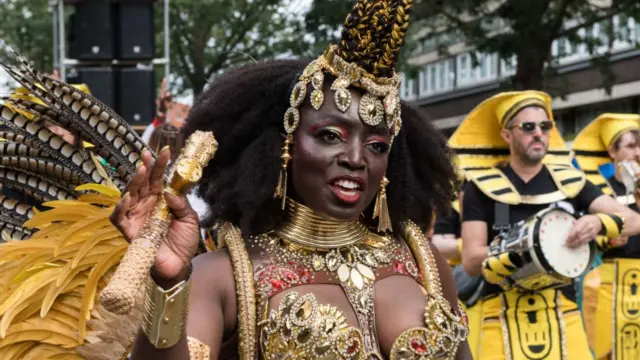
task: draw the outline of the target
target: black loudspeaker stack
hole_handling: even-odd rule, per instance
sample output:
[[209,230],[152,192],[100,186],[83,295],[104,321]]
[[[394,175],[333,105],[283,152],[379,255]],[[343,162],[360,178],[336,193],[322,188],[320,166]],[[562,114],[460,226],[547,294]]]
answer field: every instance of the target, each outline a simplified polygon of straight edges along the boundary
[[[152,121],[155,113],[155,78],[153,68],[150,64],[154,57],[155,49],[154,10],[153,4],[156,0],[66,0],[76,8],[70,19],[68,35],[69,57],[79,61],[79,66],[68,75],[67,82],[72,83],[86,83],[94,95],[121,115],[134,126],[147,125]],[[148,64],[140,67],[139,62]]]

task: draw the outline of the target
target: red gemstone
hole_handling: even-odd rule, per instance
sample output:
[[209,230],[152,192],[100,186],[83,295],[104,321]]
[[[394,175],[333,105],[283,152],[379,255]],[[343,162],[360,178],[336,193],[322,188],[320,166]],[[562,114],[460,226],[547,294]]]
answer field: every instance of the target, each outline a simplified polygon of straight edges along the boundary
[[286,287],[286,283],[283,281],[279,279],[271,279],[270,282],[274,290],[278,291],[282,290]]
[[427,351],[427,347],[425,343],[419,340],[415,339],[414,339],[412,340],[411,340],[410,344],[413,350],[418,354],[425,354]]
[[281,275],[286,282],[291,283],[295,282],[297,279],[297,275],[292,272],[288,270],[283,270],[281,273]]
[[303,283],[310,283],[312,278],[312,277],[311,273],[307,270],[300,270],[299,273],[300,278]]
[[357,351],[359,346],[359,342],[356,340],[354,340],[351,345],[347,348],[347,353],[349,354],[353,354]]
[[407,273],[405,266],[403,263],[396,260],[394,260],[393,269],[395,273],[398,273],[406,275]]

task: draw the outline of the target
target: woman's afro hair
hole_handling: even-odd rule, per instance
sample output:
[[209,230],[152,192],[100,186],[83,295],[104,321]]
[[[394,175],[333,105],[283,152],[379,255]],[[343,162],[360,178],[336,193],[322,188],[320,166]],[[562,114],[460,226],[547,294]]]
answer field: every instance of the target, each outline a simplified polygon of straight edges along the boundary
[[[184,130],[187,137],[196,130],[213,132],[219,144],[219,148],[215,157],[205,169],[199,188],[199,195],[209,204],[210,210],[203,225],[210,226],[217,222],[230,222],[239,226],[244,234],[256,234],[272,230],[282,220],[283,212],[280,208],[280,201],[273,196],[279,175],[281,163],[280,156],[284,139],[283,116],[289,105],[291,86],[309,62],[298,60],[273,60],[239,67],[228,71],[213,81],[199,97],[191,111]],[[445,138],[431,123],[421,109],[403,102],[402,107],[403,128],[395,139],[390,153],[387,174],[390,183],[387,189],[390,215],[395,229],[402,221],[411,220],[423,227],[430,225],[435,211],[448,212],[458,184],[451,153]]]

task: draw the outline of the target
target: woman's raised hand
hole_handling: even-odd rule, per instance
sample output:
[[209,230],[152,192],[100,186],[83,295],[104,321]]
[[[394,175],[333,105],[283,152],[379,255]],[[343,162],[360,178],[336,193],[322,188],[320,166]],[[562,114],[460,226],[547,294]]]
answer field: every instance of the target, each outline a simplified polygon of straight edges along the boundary
[[146,151],[142,153],[142,164],[138,168],[127,188],[127,192],[115,208],[110,220],[122,233],[128,242],[132,242],[153,213],[160,196],[164,196],[173,215],[166,238],[158,250],[151,272],[158,284],[178,282],[186,278],[189,264],[197,249],[200,238],[199,226],[197,213],[192,209],[185,196],[177,196],[165,191],[165,171],[171,155],[170,149],[166,147],[160,151],[155,164],[150,153]]

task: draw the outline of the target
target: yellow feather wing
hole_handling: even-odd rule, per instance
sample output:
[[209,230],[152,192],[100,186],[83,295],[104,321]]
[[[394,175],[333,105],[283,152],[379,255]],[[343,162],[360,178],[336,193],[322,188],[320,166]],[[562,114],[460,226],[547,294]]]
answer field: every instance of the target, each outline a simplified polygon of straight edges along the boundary
[[[123,257],[128,245],[120,233],[109,221],[109,217],[121,194],[114,186],[87,184],[77,187],[77,191],[88,191],[76,200],[53,201],[46,204],[52,209],[36,213],[27,224],[39,229],[31,239],[21,242],[11,242],[0,245],[0,359],[61,359],[70,360],[92,358],[86,351],[80,355],[80,349],[86,345],[94,345],[98,348],[110,349],[112,353],[123,352],[129,338],[124,339],[115,332],[106,339],[100,335],[106,324],[115,321],[136,330],[138,323],[108,313],[96,303],[97,294],[105,286],[110,275]],[[88,342],[87,334],[91,334],[91,343]]]

